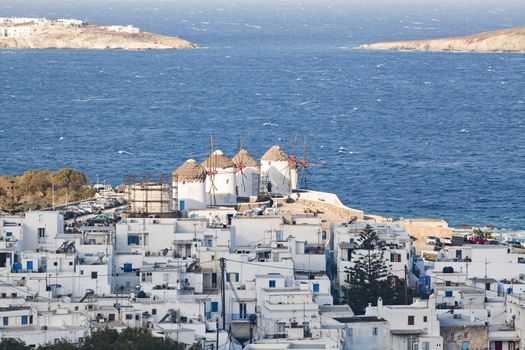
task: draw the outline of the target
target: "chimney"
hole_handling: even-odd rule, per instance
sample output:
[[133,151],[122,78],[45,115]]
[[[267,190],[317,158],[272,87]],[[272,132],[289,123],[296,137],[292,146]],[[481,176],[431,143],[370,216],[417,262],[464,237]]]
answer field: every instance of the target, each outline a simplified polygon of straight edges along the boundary
[[379,297],[377,301],[377,317],[378,319],[382,319],[383,317],[383,301],[381,297]]

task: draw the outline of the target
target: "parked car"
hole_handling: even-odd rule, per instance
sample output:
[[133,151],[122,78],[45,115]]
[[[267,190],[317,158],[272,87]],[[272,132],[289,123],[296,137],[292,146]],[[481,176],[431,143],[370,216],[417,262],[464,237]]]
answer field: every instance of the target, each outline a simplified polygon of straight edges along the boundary
[[511,247],[511,252],[517,254],[521,254],[525,253],[525,248],[521,243],[517,242],[510,242],[512,243],[507,242],[507,243],[510,249]]
[[472,244],[487,244],[489,243],[487,239],[477,236],[472,236],[469,238],[469,242]]
[[427,236],[426,239],[426,244],[429,245],[435,245],[437,241],[437,238],[434,236]]
[[452,237],[442,237],[441,240],[441,242],[445,245],[452,245]]

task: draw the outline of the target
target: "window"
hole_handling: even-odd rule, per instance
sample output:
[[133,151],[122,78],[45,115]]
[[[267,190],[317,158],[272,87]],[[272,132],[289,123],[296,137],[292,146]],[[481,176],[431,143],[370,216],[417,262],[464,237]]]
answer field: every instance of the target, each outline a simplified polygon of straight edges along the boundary
[[314,283],[312,287],[313,287],[312,290],[315,293],[319,293],[320,289],[319,283]]
[[490,291],[491,284],[492,283],[489,282],[485,283],[485,290]]
[[372,330],[372,334],[373,336],[377,336],[378,334],[378,329],[377,327],[373,327]]
[[109,314],[108,317],[108,321],[110,322],[115,321],[115,314]]
[[423,322],[427,322],[427,316],[424,316],[423,318]]
[[136,235],[128,235],[128,245],[139,245],[140,243],[140,236]]
[[348,337],[353,337],[353,328],[348,328],[346,331],[347,338]]
[[239,282],[239,273],[238,273],[231,272],[226,274],[226,280],[227,282],[231,282],[236,281],[234,282]]
[[58,266],[58,262],[56,261],[54,261],[53,264],[53,266]]
[[13,233],[11,232],[6,232],[5,235],[6,233],[6,237],[12,237],[13,235]]
[[245,303],[239,303],[239,314],[241,319],[246,319],[247,317],[247,304]]
[[73,266],[73,261],[70,261],[69,264],[69,266]]
[[91,279],[97,279],[98,275],[98,272],[96,271],[92,271],[91,274]]
[[451,286],[451,281],[445,281],[445,286]]
[[157,314],[157,310],[156,309],[152,309],[152,315],[156,315]]
[[469,341],[463,341],[462,345],[461,350],[470,350],[470,345]]
[[45,236],[45,228],[38,228],[38,237],[40,238],[44,238]]
[[8,326],[9,324],[9,317],[5,316],[3,318],[3,326]]
[[445,291],[445,297],[451,297],[453,296],[453,292],[451,291]]
[[133,319],[133,315],[131,314],[126,314],[125,318],[127,319],[125,320],[132,320]]
[[414,325],[414,316],[410,315],[412,316],[408,316],[408,325]]
[[274,280],[269,280],[269,288],[275,288],[276,286],[276,281]]
[[80,270],[80,274],[83,275],[84,274],[84,270]]
[[218,302],[211,302],[211,312],[218,312]]
[[28,316],[24,316],[26,315],[22,316],[21,317],[21,324],[23,325],[27,325],[28,323]]
[[514,341],[509,341],[508,344],[508,350],[516,350],[516,349]]

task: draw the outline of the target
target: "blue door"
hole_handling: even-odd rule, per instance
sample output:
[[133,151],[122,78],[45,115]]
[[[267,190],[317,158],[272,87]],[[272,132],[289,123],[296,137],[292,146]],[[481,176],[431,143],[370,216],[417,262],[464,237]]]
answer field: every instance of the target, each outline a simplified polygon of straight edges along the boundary
[[318,293],[320,290],[320,285],[318,283],[314,283],[316,284],[313,284],[313,291],[314,293]]
[[179,210],[185,210],[185,200],[180,200],[179,203]]
[[218,302],[211,302],[211,312],[218,312]]
[[32,271],[33,269],[33,261],[28,261],[26,262],[27,268],[27,270]]

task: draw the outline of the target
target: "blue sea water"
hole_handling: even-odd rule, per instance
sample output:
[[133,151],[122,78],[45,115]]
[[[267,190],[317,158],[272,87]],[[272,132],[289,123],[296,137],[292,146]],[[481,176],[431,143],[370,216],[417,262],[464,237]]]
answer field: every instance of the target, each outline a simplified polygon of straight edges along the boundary
[[199,49],[180,51],[148,51],[0,50],[0,174],[18,174],[29,169],[56,169],[67,165],[85,171],[93,181],[96,176],[114,184],[122,183],[126,174],[136,175],[170,173],[188,158],[203,159],[208,151],[208,135],[212,133],[218,147],[231,156],[237,151],[241,135],[248,150],[258,157],[276,142],[289,151],[293,140],[307,135],[309,160],[323,165],[311,169],[310,188],[337,193],[345,204],[368,212],[396,217],[442,217],[452,225],[489,224],[511,229],[525,229],[525,54],[371,52],[355,49],[360,43],[464,34],[523,25],[525,6],[513,1],[489,3],[470,9],[471,0],[455,6],[453,1],[424,6],[415,1],[388,8],[388,2],[313,2],[285,1],[267,5],[239,1],[203,2],[138,1],[44,2],[15,0],[0,2],[0,16],[83,17],[94,23],[134,24],[148,31],[179,35],[204,47]]

